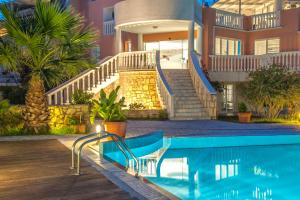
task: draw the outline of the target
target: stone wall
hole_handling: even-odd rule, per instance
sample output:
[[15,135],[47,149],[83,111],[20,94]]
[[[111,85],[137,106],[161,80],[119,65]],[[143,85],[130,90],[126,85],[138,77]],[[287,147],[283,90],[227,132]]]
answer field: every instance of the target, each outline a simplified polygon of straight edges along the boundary
[[52,128],[61,128],[65,126],[69,125],[69,121],[70,117],[74,116],[75,117],[81,118],[83,124],[86,124],[87,126],[90,124],[89,119],[89,106],[87,105],[70,105],[66,106],[49,106],[50,117],[49,126]]
[[124,96],[125,97],[126,105],[128,106],[133,103],[139,103],[143,104],[146,110],[154,110],[161,109],[161,105],[159,99],[156,88],[156,72],[154,71],[131,71],[129,72],[120,72],[120,75],[119,84],[121,87],[120,96]]

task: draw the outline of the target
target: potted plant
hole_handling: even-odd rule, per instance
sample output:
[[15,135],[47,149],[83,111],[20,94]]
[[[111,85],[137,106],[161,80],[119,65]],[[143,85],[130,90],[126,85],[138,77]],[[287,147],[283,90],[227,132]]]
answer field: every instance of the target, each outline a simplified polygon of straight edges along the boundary
[[83,123],[82,118],[81,116],[70,116],[69,119],[69,124],[74,127],[74,128],[77,134],[78,133],[82,133],[80,134],[86,133],[86,125]]
[[105,131],[116,134],[122,137],[125,137],[126,133],[127,124],[126,121],[126,117],[123,109],[125,106],[125,99],[123,96],[119,101],[118,98],[118,94],[120,87],[119,85],[116,89],[112,90],[110,94],[107,96],[103,89],[100,91],[100,95],[99,100],[93,100],[92,102],[91,117],[91,122],[93,125],[97,116],[101,118],[103,121],[103,126],[104,124]]
[[239,103],[238,108],[238,114],[239,122],[244,123],[249,123],[251,120],[251,112],[248,112],[248,110],[246,104],[242,102],[243,103]]

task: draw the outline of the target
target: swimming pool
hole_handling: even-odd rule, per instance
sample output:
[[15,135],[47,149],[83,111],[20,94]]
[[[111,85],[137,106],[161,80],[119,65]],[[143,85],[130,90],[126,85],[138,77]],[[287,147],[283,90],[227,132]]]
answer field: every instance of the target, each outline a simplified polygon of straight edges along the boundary
[[[300,199],[300,136],[295,135],[257,136],[221,137],[165,138],[161,132],[157,132],[143,137],[132,138],[125,141],[138,158],[140,167],[140,175],[155,185],[164,190],[181,199],[220,200],[238,200],[253,199],[274,200],[279,199],[296,200]],[[113,143],[108,142],[101,146],[101,150],[106,158],[119,164],[125,167],[126,163],[125,157],[117,149]],[[130,167],[134,167],[134,162],[130,161]]]

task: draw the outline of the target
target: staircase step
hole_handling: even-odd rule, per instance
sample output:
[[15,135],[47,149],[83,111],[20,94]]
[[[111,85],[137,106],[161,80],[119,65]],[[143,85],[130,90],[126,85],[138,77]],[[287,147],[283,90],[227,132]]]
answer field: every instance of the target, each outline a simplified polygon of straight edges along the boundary
[[174,103],[175,111],[174,116],[175,114],[174,120],[194,120],[207,119],[209,118],[204,107],[203,107],[193,85],[193,83],[189,71],[186,69],[179,70],[175,69],[167,69],[162,71],[163,72],[172,90],[175,95]]
[[200,107],[196,107],[198,108],[176,108],[175,111],[177,113],[199,113],[204,112],[204,108]]

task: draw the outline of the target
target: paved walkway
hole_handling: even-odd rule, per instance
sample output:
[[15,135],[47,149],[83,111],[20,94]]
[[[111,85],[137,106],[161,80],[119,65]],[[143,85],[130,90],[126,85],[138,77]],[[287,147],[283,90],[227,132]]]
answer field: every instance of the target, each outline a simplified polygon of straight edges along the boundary
[[70,168],[69,170],[70,160],[70,151],[63,145],[56,140],[45,140],[41,141],[32,141],[0,142],[0,200],[10,200],[14,199],[21,200],[80,200],[89,199],[122,200],[131,199],[131,197],[91,167],[86,162],[82,162],[82,169],[83,175],[79,176],[72,175]]
[[166,136],[221,136],[244,135],[268,135],[291,134],[300,134],[300,126],[290,126],[274,124],[244,124],[219,121],[204,120],[202,121],[128,121],[128,125],[127,136],[132,137],[142,135],[158,130],[163,130]]

